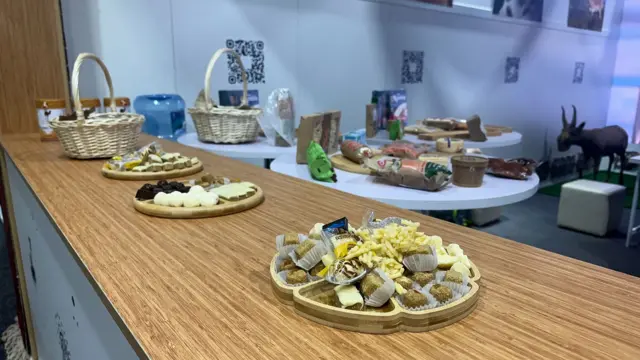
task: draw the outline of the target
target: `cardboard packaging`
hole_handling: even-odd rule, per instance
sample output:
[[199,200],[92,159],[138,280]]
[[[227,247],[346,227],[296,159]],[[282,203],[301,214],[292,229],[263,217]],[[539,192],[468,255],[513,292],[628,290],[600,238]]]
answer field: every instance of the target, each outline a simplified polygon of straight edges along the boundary
[[302,116],[300,122],[297,132],[298,142],[297,140],[296,162],[299,164],[307,164],[307,148],[312,140],[318,143],[329,157],[338,151],[339,145],[341,111],[329,111],[331,112],[319,113]]

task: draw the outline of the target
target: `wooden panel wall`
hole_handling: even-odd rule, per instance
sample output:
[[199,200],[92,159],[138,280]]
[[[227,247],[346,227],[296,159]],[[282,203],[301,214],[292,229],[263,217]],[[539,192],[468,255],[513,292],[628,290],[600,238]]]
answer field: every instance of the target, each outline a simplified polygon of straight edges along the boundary
[[58,0],[22,0],[18,1],[1,1],[0,6],[0,69],[0,134],[38,132],[38,127],[34,106],[35,98],[68,98],[68,86],[60,11]]

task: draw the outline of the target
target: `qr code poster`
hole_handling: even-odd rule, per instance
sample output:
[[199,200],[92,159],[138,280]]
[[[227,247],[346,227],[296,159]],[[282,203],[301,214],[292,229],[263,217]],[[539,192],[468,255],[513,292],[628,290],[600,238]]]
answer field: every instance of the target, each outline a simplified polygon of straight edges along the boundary
[[518,82],[519,77],[520,63],[520,57],[507,57],[505,65],[505,74],[504,83],[514,83]]
[[[243,60],[243,64],[247,73],[247,81],[252,84],[265,83],[264,56],[264,41],[237,40],[229,39],[226,42],[226,47],[235,51]],[[231,54],[227,54],[227,61],[229,72],[228,80],[229,84],[242,83],[242,75],[240,67],[235,57]]]
[[403,53],[403,59],[401,72],[402,76],[401,81],[402,84],[413,84],[422,83],[423,79],[424,51],[407,51],[406,49]]
[[585,63],[583,62],[575,62],[574,68],[573,79],[573,83],[576,84],[582,84],[584,75]]

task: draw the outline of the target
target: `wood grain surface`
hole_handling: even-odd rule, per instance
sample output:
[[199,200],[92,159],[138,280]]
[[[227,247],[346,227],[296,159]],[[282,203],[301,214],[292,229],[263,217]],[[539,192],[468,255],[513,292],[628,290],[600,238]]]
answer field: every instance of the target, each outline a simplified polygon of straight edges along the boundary
[[0,6],[0,43],[2,47],[2,55],[0,61],[0,134],[16,133],[31,133],[39,131],[35,105],[35,100],[39,98],[50,99],[68,99],[68,81],[60,12],[58,0],[24,0],[20,1],[1,1]]
[[[206,171],[240,178],[261,185],[267,199],[261,206],[238,214],[207,219],[181,220],[156,218],[137,213],[131,205],[131,196],[142,183],[113,181],[105,178],[98,172],[103,162],[70,160],[63,156],[59,144],[39,141],[37,136],[14,135],[1,137],[3,145],[68,242],[69,247],[103,294],[105,303],[125,329],[153,359],[345,359],[519,359],[640,359],[640,279],[511,241],[279,174],[254,166],[161,140],[165,149],[197,157],[203,161]],[[275,247],[274,235],[288,231],[307,232],[315,222],[327,222],[343,216],[359,221],[367,209],[373,209],[378,217],[401,216],[421,223],[425,233],[440,235],[446,243],[458,242],[482,272],[482,287],[476,309],[463,320],[441,329],[425,333],[399,333],[382,336],[352,333],[323,326],[304,319],[276,298],[271,288],[269,268]],[[151,142],[151,137],[142,136],[142,142]]]

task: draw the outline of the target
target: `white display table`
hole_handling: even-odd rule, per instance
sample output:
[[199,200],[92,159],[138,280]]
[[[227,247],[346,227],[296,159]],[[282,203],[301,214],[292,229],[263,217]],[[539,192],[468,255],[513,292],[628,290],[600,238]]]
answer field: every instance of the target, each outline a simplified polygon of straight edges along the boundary
[[384,203],[411,210],[450,210],[477,209],[501,206],[522,201],[534,195],[538,189],[539,179],[535,174],[525,181],[505,179],[486,175],[481,188],[464,188],[451,185],[439,192],[430,192],[389,185],[378,181],[374,177],[346,172],[336,169],[338,182],[334,183],[318,182],[311,178],[307,165],[300,165],[295,163],[295,155],[284,155],[275,159],[271,164],[271,169],[277,172],[334,188],[355,195],[373,199]]
[[200,142],[197,137],[197,133],[193,132],[181,136],[176,140],[181,144],[197,148],[223,156],[239,159],[263,159],[265,162],[265,168],[269,168],[270,161],[283,154],[296,154],[296,146],[286,147],[277,147],[268,144],[266,137],[259,137],[256,142],[243,144],[217,144]]
[[[486,142],[476,142],[464,140],[464,148],[478,148],[482,149],[497,148],[519,144],[522,139],[522,135],[516,131],[511,133],[506,133],[496,137],[488,137]],[[381,132],[374,138],[367,138],[367,144],[375,146],[380,146],[393,142],[388,139],[388,134],[385,132]],[[402,139],[417,143],[425,143],[433,145],[435,141],[420,140],[417,135],[407,134]]]

